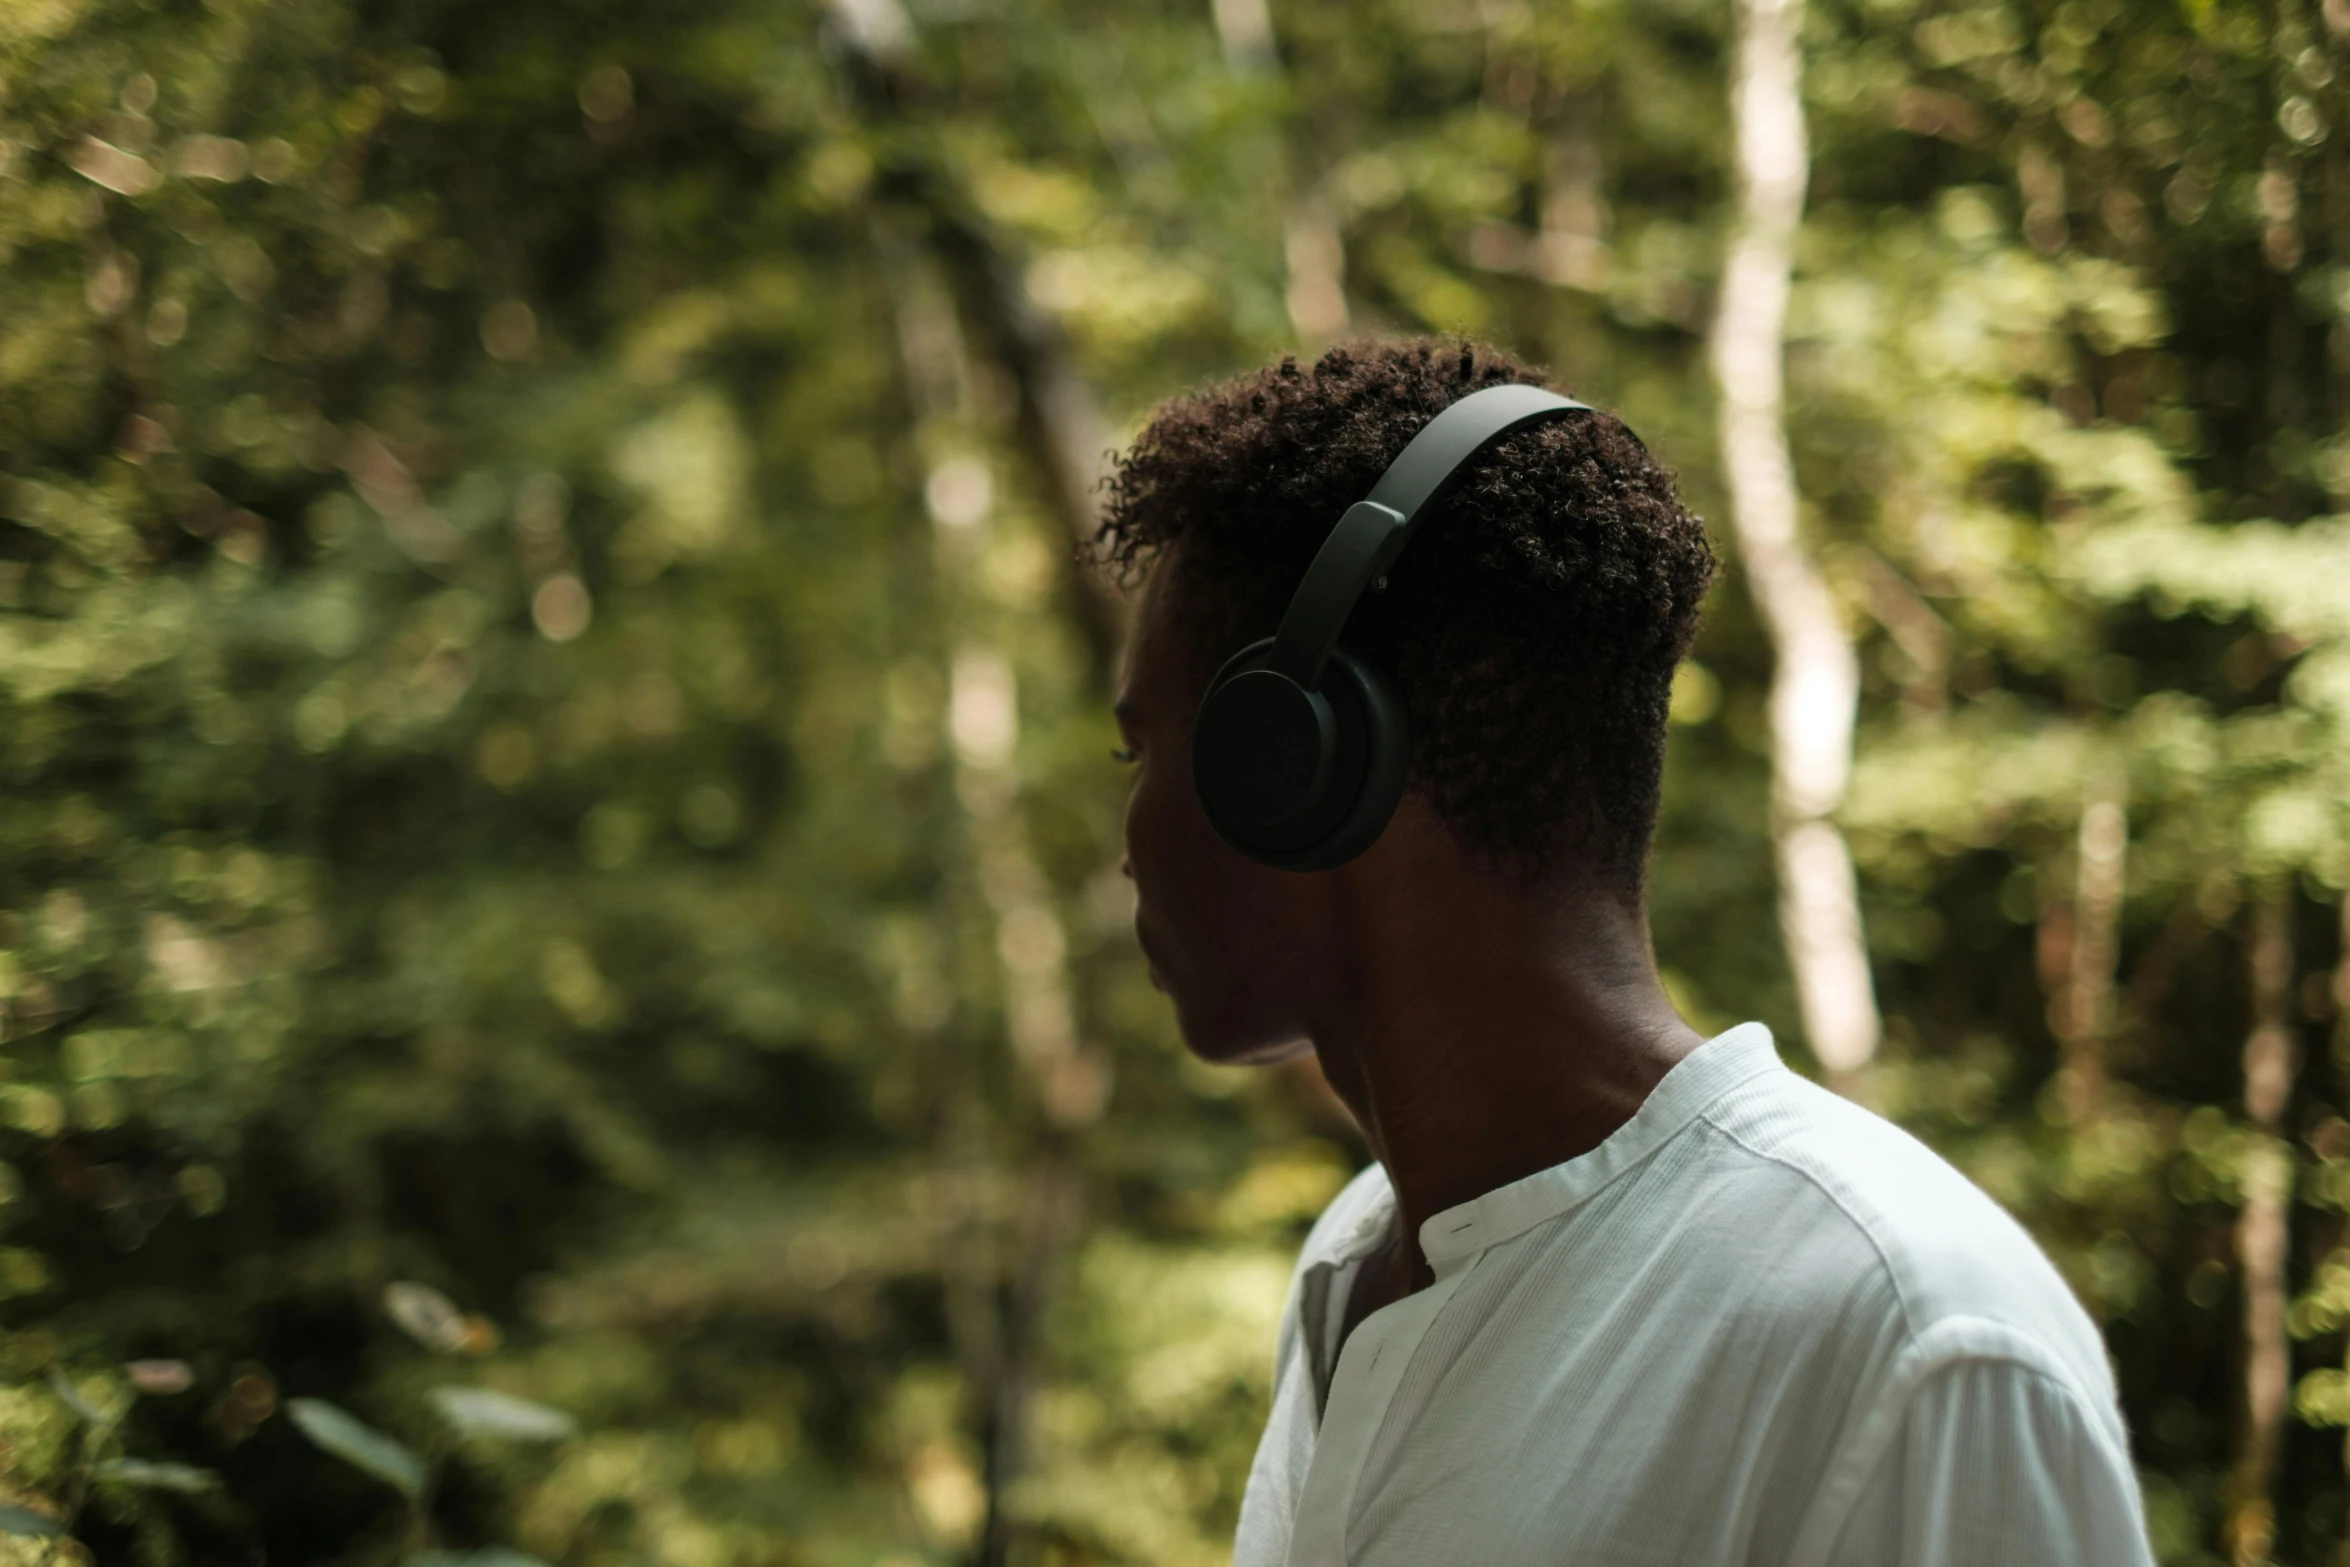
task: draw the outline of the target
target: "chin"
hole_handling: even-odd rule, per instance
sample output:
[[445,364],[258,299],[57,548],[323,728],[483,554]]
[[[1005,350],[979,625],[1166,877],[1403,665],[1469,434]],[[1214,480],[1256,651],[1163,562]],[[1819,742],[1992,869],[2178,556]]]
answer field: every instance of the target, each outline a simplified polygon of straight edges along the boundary
[[1312,1040],[1296,1029],[1269,1026],[1263,1020],[1232,1016],[1227,1012],[1188,1005],[1181,992],[1169,991],[1175,1003],[1179,1032],[1188,1051],[1200,1060],[1217,1065],[1268,1065],[1295,1058],[1312,1050]]
[[[1162,933],[1138,912],[1134,930],[1154,987],[1167,995],[1174,1008],[1180,1036],[1187,1050],[1199,1060],[1218,1065],[1272,1064],[1310,1052],[1311,1042],[1301,1029],[1266,1015],[1263,1003],[1271,988],[1223,973],[1222,982],[1205,987],[1188,959],[1190,950],[1180,944],[1170,951]],[[1211,972],[1223,972],[1224,965],[1210,963]]]

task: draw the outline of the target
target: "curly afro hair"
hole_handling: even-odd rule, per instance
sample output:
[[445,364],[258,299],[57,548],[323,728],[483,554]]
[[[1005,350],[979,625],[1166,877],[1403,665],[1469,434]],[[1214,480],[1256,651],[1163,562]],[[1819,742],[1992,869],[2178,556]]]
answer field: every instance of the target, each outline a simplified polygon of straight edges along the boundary
[[[1677,501],[1672,478],[1614,416],[1595,412],[1518,430],[1483,451],[1399,559],[1386,590],[1364,596],[1347,626],[1346,644],[1393,675],[1412,716],[1409,780],[1474,863],[1529,888],[1592,877],[1636,905],[1656,820],[1671,680],[1693,637],[1716,562],[1702,523]],[[1308,368],[1294,359],[1166,402],[1115,466],[1096,547],[1124,585],[1169,557],[1178,619],[1192,639],[1200,683],[1239,646],[1272,633],[1307,566],[1343,509],[1362,497],[1427,420],[1471,391],[1503,383],[1552,384],[1544,374],[1482,343],[1455,337],[1338,345]]]

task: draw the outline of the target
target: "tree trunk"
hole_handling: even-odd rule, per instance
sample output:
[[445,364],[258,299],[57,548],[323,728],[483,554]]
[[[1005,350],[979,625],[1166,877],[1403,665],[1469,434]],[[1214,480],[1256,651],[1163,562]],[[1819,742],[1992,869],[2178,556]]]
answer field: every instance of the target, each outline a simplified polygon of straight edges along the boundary
[[[2335,1062],[2338,1071],[2350,1075],[2350,890],[2346,890],[2341,903],[2340,920],[2340,943],[2332,979],[2332,990]],[[2350,1524],[2346,1524],[2340,1559],[2343,1567],[2350,1567]],[[2350,1481],[2350,1432],[2346,1432],[2343,1453],[2345,1479]],[[2346,1341],[2344,1353],[2344,1373],[2350,1376],[2350,1341]]]
[[1285,219],[1284,253],[1288,276],[1284,300],[1300,345],[1314,350],[1346,334],[1351,321],[1344,285],[1345,245],[1330,198],[1316,194],[1295,202]]
[[[1018,735],[1018,693],[1014,666],[985,628],[1007,609],[956,595],[952,584],[979,582],[994,523],[994,491],[987,466],[949,436],[972,425],[971,372],[953,310],[915,256],[899,247],[888,263],[897,287],[899,339],[925,457],[925,488],[939,582],[949,585],[945,597],[949,755],[968,874],[994,929],[1005,1037],[1026,1102],[1013,1113],[1024,1124],[1021,1212],[1009,1268],[996,1264],[976,1235],[968,1203],[942,1212],[940,1242],[950,1286],[950,1323],[982,1426],[984,1507],[973,1559],[984,1567],[1002,1567],[1015,1529],[1006,1497],[1028,1462],[1028,1414],[1042,1320],[1082,1218],[1082,1178],[1072,1134],[1099,1117],[1108,1090],[1107,1062],[1078,1039],[1068,971],[1066,933],[1026,829],[1014,759]],[[971,1138],[952,1135],[944,1154],[965,1187],[979,1183]],[[950,1106],[950,1135],[962,1111]]]
[[2289,1206],[2293,1175],[2290,1150],[2280,1133],[2293,1075],[2288,1015],[2293,964],[2290,884],[2269,890],[2254,905],[2248,958],[2253,1019],[2243,1050],[2245,1110],[2261,1135],[2248,1163],[2236,1238],[2243,1283],[2246,1401],[2228,1525],[2231,1558],[2237,1567],[2255,1567],[2269,1559],[2274,1542],[2273,1485],[2290,1383],[2286,1279]]
[[1810,1046],[1835,1083],[1847,1089],[1875,1051],[1880,1031],[1848,847],[1833,817],[1848,781],[1858,683],[1857,662],[1824,579],[1798,539],[1797,493],[1783,424],[1783,331],[1809,160],[1799,96],[1801,0],[1739,0],[1732,91],[1739,207],[1712,334],[1711,358],[1719,399],[1719,437],[1739,555],[1777,661],[1770,703],[1774,790],[1773,830],[1780,889],[1780,918]]
[[2076,840],[2072,932],[2064,980],[2056,1009],[2060,1048],[2059,1091],[2066,1116],[2077,1125],[2093,1115],[2101,1097],[2106,1073],[2105,1048],[2114,1023],[2119,927],[2125,876],[2128,829],[2125,774],[2113,766],[2094,774],[2086,791]]
[[1105,692],[1113,679],[1128,612],[1126,602],[1082,564],[1100,519],[1095,492],[1105,472],[1110,433],[1097,391],[1078,366],[1057,321],[1035,303],[1018,268],[939,178],[923,183],[931,242],[965,315],[1016,389],[1018,441],[1042,482],[1043,495],[1072,545],[1058,554],[1071,569],[1063,577],[1064,597],[1087,646],[1094,685]]
[[[976,1561],[983,1567],[1002,1567],[1014,1532],[1007,1495],[1027,1465],[1028,1411],[1043,1320],[1081,1218],[1082,1178],[1070,1132],[1097,1119],[1107,1098],[1107,1068],[1101,1053],[1081,1045],[1075,1029],[1063,926],[1020,815],[1012,761],[1017,707],[1014,673],[999,651],[977,638],[958,638],[954,654],[951,708],[957,795],[964,808],[975,852],[977,883],[994,923],[1007,1042],[1041,1120],[1032,1137],[987,1441],[986,1513]],[[967,573],[972,540],[950,542],[944,553]]]
[[1017,397],[1017,440],[1040,482],[1041,494],[1071,541],[1063,552],[1062,594],[1086,645],[1094,686],[1106,691],[1113,678],[1128,613],[1124,600],[1084,562],[1100,516],[1094,494],[1104,471],[1109,427],[1097,393],[1076,362],[1058,322],[1030,296],[1022,271],[963,196],[932,139],[902,132],[917,128],[909,107],[925,96],[912,63],[913,23],[897,0],[833,0],[829,13],[858,109],[872,123],[901,132],[881,138],[876,189],[920,216],[931,249],[971,329],[1006,373]]
[[1266,0],[1213,0],[1212,13],[1221,48],[1228,66],[1235,74],[1244,75],[1274,69],[1278,63],[1272,24]]
[[[1281,219],[1285,282],[1284,303],[1299,348],[1311,353],[1348,334],[1352,318],[1345,290],[1345,243],[1336,204],[1327,190],[1316,186],[1304,115],[1298,140],[1269,144],[1264,152],[1290,170],[1290,185]],[[1244,77],[1275,74],[1280,66],[1266,0],[1215,0],[1212,12],[1222,52],[1232,73]]]

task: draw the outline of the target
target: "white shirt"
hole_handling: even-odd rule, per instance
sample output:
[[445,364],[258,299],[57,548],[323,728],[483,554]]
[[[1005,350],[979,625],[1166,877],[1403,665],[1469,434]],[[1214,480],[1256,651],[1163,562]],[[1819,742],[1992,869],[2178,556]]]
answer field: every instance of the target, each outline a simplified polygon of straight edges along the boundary
[[1905,1132],[1785,1069],[1764,1026],[1750,1022],[1712,1039],[1671,1069],[1631,1120],[1593,1151],[1432,1216],[1418,1232],[1435,1284],[1368,1316],[1329,1366],[1349,1287],[1396,1217],[1385,1170],[1368,1167],[1333,1200],[1304,1245],[1279,1333],[1273,1407],[1244,1494],[1234,1567],[1703,1567],[1730,1563],[1769,1567],[2149,1567],[2142,1511],[2108,1364],[2097,1331],[2037,1246],[1992,1200]]

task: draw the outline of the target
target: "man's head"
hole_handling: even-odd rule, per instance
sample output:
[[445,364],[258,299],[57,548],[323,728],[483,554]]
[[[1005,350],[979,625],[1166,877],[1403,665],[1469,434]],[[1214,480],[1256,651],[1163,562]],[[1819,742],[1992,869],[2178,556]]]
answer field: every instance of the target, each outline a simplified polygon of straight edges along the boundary
[[[1670,478],[1612,416],[1582,413],[1507,435],[1473,461],[1394,566],[1387,588],[1359,604],[1344,641],[1395,678],[1413,725],[1406,812],[1435,822],[1464,868],[1524,892],[1579,889],[1637,907],[1655,817],[1672,671],[1691,640],[1714,561],[1701,524],[1677,502]],[[1305,875],[1256,867],[1214,837],[1191,790],[1188,729],[1212,671],[1244,642],[1270,634],[1328,530],[1432,416],[1475,389],[1512,382],[1548,385],[1543,375],[1491,349],[1455,339],[1345,345],[1305,368],[1292,361],[1167,403],[1118,463],[1100,542],[1116,567],[1150,577],[1128,660],[1126,718],[1144,767],[1128,817],[1129,858],[1140,898],[1139,926],[1195,1049],[1218,1059],[1250,1059],[1293,1044],[1307,998],[1283,994],[1285,978],[1326,969],[1338,888],[1352,867]]]

